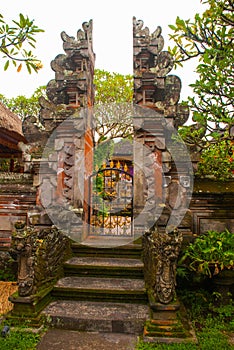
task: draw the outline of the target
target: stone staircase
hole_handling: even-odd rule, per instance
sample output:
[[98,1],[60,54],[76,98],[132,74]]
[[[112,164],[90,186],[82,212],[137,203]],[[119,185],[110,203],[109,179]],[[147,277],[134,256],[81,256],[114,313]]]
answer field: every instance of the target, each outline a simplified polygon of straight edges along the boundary
[[64,277],[57,282],[52,291],[53,301],[44,309],[43,313],[50,322],[53,327],[74,330],[138,334],[142,334],[145,322],[150,316],[148,301],[143,275],[143,264],[141,260],[141,244],[128,244],[116,247],[97,247],[75,243],[72,246],[73,256],[64,265]]

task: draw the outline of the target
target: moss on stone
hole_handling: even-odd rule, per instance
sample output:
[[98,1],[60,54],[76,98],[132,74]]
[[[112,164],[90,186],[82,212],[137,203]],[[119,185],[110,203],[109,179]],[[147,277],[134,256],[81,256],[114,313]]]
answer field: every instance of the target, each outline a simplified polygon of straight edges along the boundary
[[210,179],[204,179],[206,178],[202,179],[195,179],[193,193],[207,193],[216,194],[223,193],[234,193],[234,178],[233,180],[225,181],[218,181]]

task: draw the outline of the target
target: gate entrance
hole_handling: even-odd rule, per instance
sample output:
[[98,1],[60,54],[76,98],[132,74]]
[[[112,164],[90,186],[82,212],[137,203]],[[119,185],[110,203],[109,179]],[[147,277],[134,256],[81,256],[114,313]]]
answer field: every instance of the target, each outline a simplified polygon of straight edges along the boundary
[[120,161],[115,162],[111,161],[110,163],[103,163],[101,168],[97,169],[89,178],[89,235],[120,236],[126,236],[128,237],[133,235],[133,176],[127,164],[121,164]]

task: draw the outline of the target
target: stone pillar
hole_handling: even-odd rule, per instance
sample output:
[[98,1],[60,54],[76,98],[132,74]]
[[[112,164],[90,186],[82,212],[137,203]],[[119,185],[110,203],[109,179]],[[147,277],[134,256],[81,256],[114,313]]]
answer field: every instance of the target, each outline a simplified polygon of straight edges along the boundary
[[162,163],[162,153],[165,148],[165,139],[163,133],[163,126],[161,122],[161,116],[156,112],[150,109],[146,116],[144,110],[137,108],[136,107],[133,121],[134,129],[134,218],[134,229],[142,235],[151,227],[153,226],[159,214],[160,205],[162,204],[163,200],[162,184],[163,180]]
[[[187,108],[179,104],[181,81],[177,76],[168,75],[174,64],[173,59],[169,52],[163,51],[164,41],[161,28],[157,27],[154,32],[150,33],[149,28],[144,26],[143,20],[137,20],[133,17],[133,52],[134,74],[134,100],[135,104],[134,127],[134,197],[135,227],[143,233],[143,255],[145,280],[151,308],[151,318],[144,330],[144,337],[146,341],[167,342],[169,336],[174,342],[182,341],[178,338],[189,338],[193,339],[191,333],[185,330],[177,315],[181,304],[175,300],[176,273],[177,259],[183,239],[181,227],[185,230],[190,230],[191,221],[183,219],[187,213],[189,195],[191,191],[191,167],[189,163],[190,159],[182,143],[178,140],[176,130],[187,121],[189,113]],[[164,323],[168,326],[165,331]]]
[[94,93],[93,81],[95,57],[92,46],[92,20],[82,24],[82,29],[78,30],[76,38],[69,36],[64,32],[61,33],[65,54],[60,54],[51,62],[51,66],[55,73],[55,78],[50,81],[47,86],[47,99],[41,98],[40,102],[41,106],[40,119],[49,135],[49,139],[43,153],[43,158],[48,160],[47,171],[42,163],[40,170],[39,201],[43,210],[47,211],[52,223],[59,226],[67,234],[72,238],[78,241],[83,239],[83,222],[87,221],[88,203],[88,179],[93,170],[93,115]]

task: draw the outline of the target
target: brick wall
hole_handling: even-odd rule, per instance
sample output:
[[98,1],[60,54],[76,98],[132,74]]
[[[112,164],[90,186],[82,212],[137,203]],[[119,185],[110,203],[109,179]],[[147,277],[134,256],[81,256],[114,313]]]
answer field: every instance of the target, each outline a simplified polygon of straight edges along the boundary
[[22,220],[28,223],[28,214],[29,210],[35,206],[36,192],[35,187],[33,187],[33,177],[29,174],[5,173],[0,173],[0,249],[4,250],[9,248],[11,240],[11,234],[14,223],[18,220]]

